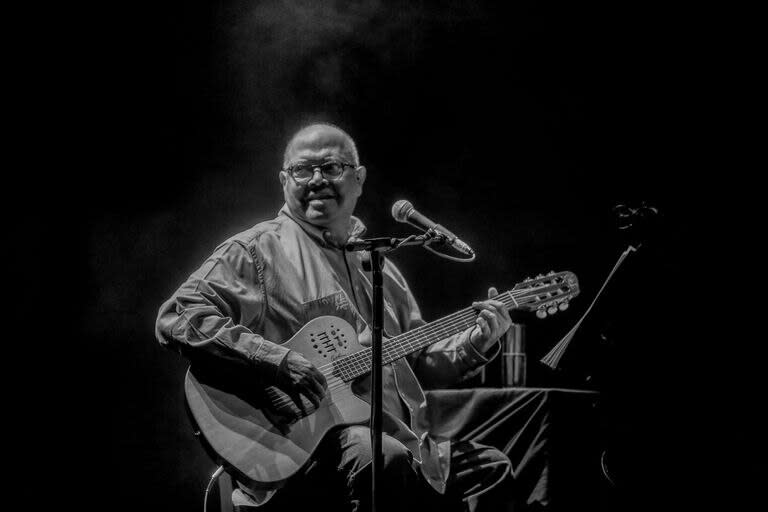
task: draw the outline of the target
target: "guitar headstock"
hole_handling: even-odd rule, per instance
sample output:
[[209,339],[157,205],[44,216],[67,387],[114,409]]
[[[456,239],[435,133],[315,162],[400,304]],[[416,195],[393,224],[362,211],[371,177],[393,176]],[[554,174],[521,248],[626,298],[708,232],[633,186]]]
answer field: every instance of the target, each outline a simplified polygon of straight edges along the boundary
[[531,311],[535,310],[537,317],[543,318],[568,308],[570,300],[580,293],[577,277],[571,272],[551,272],[546,275],[540,275],[535,278],[528,278],[516,285],[510,293],[516,302],[519,308]]

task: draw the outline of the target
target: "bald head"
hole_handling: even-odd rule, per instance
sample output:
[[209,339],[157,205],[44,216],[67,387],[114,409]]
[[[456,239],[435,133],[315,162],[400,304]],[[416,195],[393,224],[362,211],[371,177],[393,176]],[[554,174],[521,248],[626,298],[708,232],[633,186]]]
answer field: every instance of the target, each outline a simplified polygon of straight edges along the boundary
[[352,138],[343,130],[335,125],[324,123],[315,123],[307,126],[298,131],[290,140],[286,147],[284,155],[284,167],[287,167],[293,159],[297,151],[306,149],[320,151],[326,148],[336,147],[339,153],[348,159],[348,163],[359,165],[359,159],[356,146]]

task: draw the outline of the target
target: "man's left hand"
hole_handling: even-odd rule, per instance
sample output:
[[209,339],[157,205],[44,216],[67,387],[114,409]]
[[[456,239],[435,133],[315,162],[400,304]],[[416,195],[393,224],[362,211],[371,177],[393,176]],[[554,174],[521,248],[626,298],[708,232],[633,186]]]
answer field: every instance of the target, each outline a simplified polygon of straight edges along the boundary
[[479,352],[484,353],[488,351],[493,345],[510,327],[512,323],[509,313],[505,305],[500,301],[493,299],[499,294],[495,287],[491,287],[488,291],[489,300],[478,302],[473,302],[472,307],[479,311],[475,326],[470,334],[470,341]]

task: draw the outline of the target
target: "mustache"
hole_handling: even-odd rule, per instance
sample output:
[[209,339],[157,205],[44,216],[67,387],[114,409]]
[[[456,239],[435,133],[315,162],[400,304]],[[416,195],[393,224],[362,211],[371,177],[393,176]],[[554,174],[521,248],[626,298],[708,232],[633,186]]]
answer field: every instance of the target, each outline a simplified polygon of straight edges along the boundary
[[307,190],[304,195],[305,199],[321,198],[334,197],[338,197],[338,195],[334,189],[328,186],[324,186],[321,188]]

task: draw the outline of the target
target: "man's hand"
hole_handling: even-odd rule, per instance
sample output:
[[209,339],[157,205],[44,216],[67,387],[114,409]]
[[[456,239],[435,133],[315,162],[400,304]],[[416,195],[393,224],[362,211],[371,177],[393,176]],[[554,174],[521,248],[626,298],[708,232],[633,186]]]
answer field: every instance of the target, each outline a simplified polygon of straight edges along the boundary
[[295,397],[300,394],[308,398],[312,403],[315,409],[317,409],[324,396],[327,389],[327,384],[325,376],[310,362],[300,354],[292,350],[290,350],[281,364],[278,372],[277,383],[278,387],[290,395]]
[[479,352],[484,353],[489,350],[492,346],[511,326],[512,322],[506,307],[502,302],[492,299],[498,295],[496,288],[492,287],[488,291],[489,300],[473,303],[472,307],[479,311],[475,326],[470,334],[470,341]]

